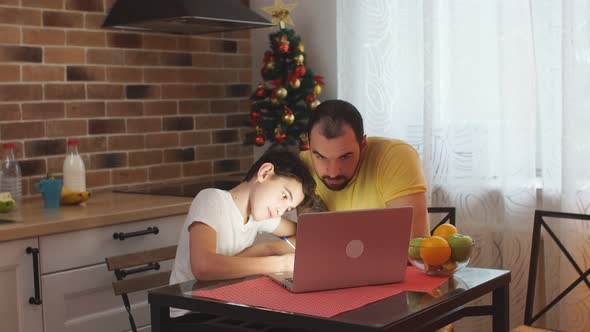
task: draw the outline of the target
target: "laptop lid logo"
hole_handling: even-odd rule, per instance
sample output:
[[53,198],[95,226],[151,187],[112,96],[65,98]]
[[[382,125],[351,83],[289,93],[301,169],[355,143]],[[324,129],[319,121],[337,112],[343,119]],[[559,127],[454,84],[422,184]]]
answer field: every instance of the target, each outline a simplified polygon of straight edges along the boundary
[[346,254],[349,258],[353,258],[354,259],[360,257],[363,253],[364,249],[364,245],[362,241],[360,240],[352,240],[347,244],[346,249]]

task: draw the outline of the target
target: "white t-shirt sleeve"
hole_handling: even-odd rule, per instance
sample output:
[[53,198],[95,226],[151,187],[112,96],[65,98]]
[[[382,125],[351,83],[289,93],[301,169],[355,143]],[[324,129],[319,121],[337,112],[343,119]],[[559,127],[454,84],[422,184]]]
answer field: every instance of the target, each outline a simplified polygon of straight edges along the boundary
[[273,218],[258,222],[258,232],[269,233],[271,233],[275,231],[279,225],[281,220],[281,217],[277,217]]
[[215,189],[205,189],[200,191],[193,201],[188,214],[189,221],[187,224],[187,231],[194,222],[201,222],[213,228],[216,232],[220,232],[221,226],[224,221],[221,209],[225,208],[226,202],[223,196],[223,192]]

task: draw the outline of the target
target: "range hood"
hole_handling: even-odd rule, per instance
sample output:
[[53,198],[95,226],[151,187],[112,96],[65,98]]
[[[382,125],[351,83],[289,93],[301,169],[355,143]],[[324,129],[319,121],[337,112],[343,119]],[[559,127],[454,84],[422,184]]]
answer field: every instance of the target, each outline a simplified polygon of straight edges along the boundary
[[239,0],[117,0],[113,6],[103,24],[103,28],[109,28],[150,32],[159,32],[181,34],[195,34],[259,28],[276,26],[246,6]]

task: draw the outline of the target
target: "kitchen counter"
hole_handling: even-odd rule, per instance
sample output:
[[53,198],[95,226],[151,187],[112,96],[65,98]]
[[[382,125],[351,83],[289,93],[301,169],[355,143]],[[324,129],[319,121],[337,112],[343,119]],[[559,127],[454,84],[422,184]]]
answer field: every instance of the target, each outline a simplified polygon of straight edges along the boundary
[[18,211],[7,213],[0,213],[0,242],[41,236],[124,223],[147,219],[184,214],[188,213],[189,208],[193,198],[189,197],[103,192],[92,193],[91,197],[84,205],[62,206],[58,209],[44,209],[41,197],[23,201],[22,207]]

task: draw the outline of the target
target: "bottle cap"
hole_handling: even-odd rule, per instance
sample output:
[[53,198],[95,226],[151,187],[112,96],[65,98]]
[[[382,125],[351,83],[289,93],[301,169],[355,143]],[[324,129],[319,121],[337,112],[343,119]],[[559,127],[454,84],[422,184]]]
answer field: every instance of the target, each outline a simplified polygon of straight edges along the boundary
[[78,145],[79,143],[79,141],[77,140],[71,139],[67,141],[67,145]]
[[5,143],[2,145],[4,149],[13,149],[15,146],[15,144],[13,143]]

